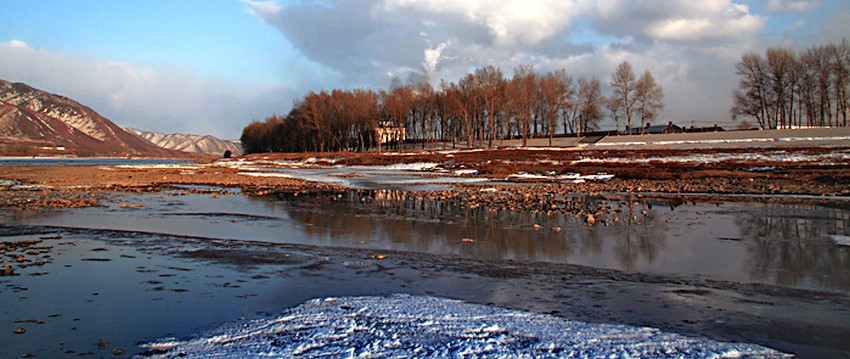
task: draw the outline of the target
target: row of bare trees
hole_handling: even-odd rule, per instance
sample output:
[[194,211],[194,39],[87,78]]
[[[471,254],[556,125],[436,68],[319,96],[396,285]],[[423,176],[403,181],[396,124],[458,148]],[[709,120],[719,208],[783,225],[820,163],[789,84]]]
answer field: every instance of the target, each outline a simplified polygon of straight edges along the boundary
[[439,141],[444,146],[463,144],[467,146],[493,146],[518,137],[524,147],[530,138],[548,138],[550,146],[557,132],[583,134],[597,129],[607,109],[615,120],[624,119],[630,131],[633,118],[641,120],[641,128],[663,108],[661,88],[647,70],[637,81],[628,62],[624,62],[612,77],[611,84],[616,90],[610,100],[602,95],[600,81],[595,78],[579,78],[577,82],[564,70],[540,73],[525,65],[515,68],[513,77],[507,78],[500,69],[492,66],[482,67],[454,82],[442,81],[437,89],[427,82],[396,83],[388,90],[377,92],[369,90],[336,90],[309,94],[295,104],[287,116],[271,116],[262,122],[253,122],[245,128],[241,139],[246,152],[365,151],[381,147],[374,129],[379,126],[404,128],[408,142],[425,146]]
[[734,104],[731,112],[735,118],[754,118],[762,129],[784,128],[800,126],[823,127],[848,126],[848,86],[850,86],[850,46],[845,38],[841,43],[816,46],[799,53],[787,48],[775,47],[766,49],[765,57],[754,52],[745,54],[736,66],[736,73],[740,76],[739,87],[733,93]]

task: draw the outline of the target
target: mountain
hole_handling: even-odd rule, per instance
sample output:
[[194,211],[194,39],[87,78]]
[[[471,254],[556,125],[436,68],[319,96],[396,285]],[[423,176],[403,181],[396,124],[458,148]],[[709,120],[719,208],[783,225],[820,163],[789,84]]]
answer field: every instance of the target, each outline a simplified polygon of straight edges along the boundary
[[69,154],[87,156],[122,156],[126,155],[171,157],[176,156],[186,156],[185,153],[160,148],[128,132],[88,107],[66,97],[39,90],[22,83],[11,83],[0,79],[0,153],[13,154],[51,154],[56,155]]
[[155,132],[149,132],[127,127],[125,130],[142,138],[162,148],[187,152],[215,155],[220,156],[227,150],[231,151],[232,155],[237,156],[242,154],[242,148],[240,142],[231,140],[223,140],[209,135],[203,136],[188,134],[163,134]]

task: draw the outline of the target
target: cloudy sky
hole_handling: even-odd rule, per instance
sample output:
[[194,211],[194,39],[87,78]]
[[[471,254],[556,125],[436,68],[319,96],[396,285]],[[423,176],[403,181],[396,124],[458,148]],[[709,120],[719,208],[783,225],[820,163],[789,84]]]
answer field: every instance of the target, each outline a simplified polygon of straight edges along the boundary
[[386,88],[393,77],[425,76],[435,84],[441,79],[453,81],[477,67],[494,64],[510,75],[515,66],[528,63],[541,72],[564,68],[575,76],[597,76],[606,85],[616,65],[627,59],[639,73],[648,68],[664,88],[666,109],[657,122],[671,121],[685,125],[730,125],[731,92],[737,81],[733,66],[744,52],[761,52],[768,46],[786,46],[797,50],[828,42],[837,42],[850,33],[850,0],[515,0],[274,0],[270,1],[206,0],[87,1],[47,0],[0,0],[0,79],[22,83],[79,100],[119,124],[152,131],[207,134],[236,139],[249,121],[288,112],[293,100],[311,91],[336,88]]

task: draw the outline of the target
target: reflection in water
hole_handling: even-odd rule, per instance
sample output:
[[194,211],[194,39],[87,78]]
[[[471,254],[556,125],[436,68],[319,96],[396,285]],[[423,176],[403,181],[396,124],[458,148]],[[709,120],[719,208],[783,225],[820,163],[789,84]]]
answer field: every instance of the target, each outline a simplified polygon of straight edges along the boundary
[[765,204],[757,211],[742,214],[737,221],[743,236],[748,239],[747,248],[750,255],[748,266],[751,277],[759,281],[769,281],[788,286],[797,286],[811,282],[824,287],[847,289],[850,285],[850,251],[847,247],[837,246],[828,239],[829,235],[850,235],[850,218],[845,211],[820,208],[815,209],[807,206],[785,206]]
[[[846,292],[850,290],[850,247],[835,246],[826,236],[850,234],[850,210],[813,205],[797,206],[751,202],[687,203],[678,200],[665,201],[613,195],[589,196],[578,194],[559,198],[561,205],[556,211],[515,211],[498,209],[512,207],[496,203],[490,208],[470,199],[445,199],[429,194],[384,190],[380,191],[361,190],[305,194],[283,193],[265,197],[252,197],[234,193],[219,197],[201,194],[179,195],[183,192],[129,195],[121,201],[143,203],[144,207],[125,209],[113,204],[106,207],[56,211],[0,213],[3,222],[161,233],[214,238],[342,247],[408,251],[437,255],[465,256],[497,261],[507,259],[549,262],[675,276],[696,276],[727,281],[759,283]],[[594,213],[597,222],[592,227],[587,224],[587,213]]]
[[[421,251],[431,253],[454,253],[490,259],[516,259],[553,262],[576,263],[575,258],[586,258],[585,262],[608,267],[632,270],[640,263],[651,265],[664,245],[667,227],[666,221],[656,219],[656,211],[643,200],[617,200],[600,197],[576,197],[568,199],[580,210],[577,214],[568,213],[520,212],[492,209],[486,206],[455,200],[428,199],[411,192],[381,190],[377,191],[356,191],[328,194],[281,194],[279,198],[290,204],[288,216],[297,222],[303,223],[305,232],[312,236],[332,239],[341,243],[354,241],[361,243],[373,241],[394,243],[393,248]],[[599,222],[594,226],[588,226],[584,214],[598,212],[600,208],[609,208],[605,213],[607,223]],[[612,250],[617,263],[608,263],[610,254]]]
[[[438,254],[457,254],[489,259],[513,259],[575,264],[629,271],[704,276],[735,281],[777,284],[782,286],[850,291],[850,248],[833,245],[825,236],[834,234],[847,235],[850,220],[846,209],[833,209],[817,206],[739,203],[687,204],[675,199],[668,201],[637,198],[575,196],[568,199],[577,205],[578,213],[519,212],[495,209],[461,200],[443,200],[426,198],[417,193],[383,190],[299,195],[281,194],[288,216],[296,223],[302,223],[307,234],[334,243],[359,243],[367,246],[371,243],[391,243],[380,247]],[[594,213],[603,208],[608,222],[589,226],[581,212]]]

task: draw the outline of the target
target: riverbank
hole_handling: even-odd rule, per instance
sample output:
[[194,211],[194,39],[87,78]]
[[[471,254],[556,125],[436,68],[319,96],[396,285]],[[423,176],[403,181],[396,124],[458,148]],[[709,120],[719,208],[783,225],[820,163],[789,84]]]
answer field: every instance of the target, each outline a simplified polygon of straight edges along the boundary
[[415,190],[430,198],[468,198],[470,205],[501,203],[503,208],[549,210],[563,207],[563,197],[571,193],[624,193],[701,196],[730,195],[833,197],[850,197],[850,150],[842,148],[800,148],[776,150],[719,150],[569,151],[546,149],[451,150],[447,151],[384,153],[262,154],[201,163],[111,165],[62,165],[0,166],[0,197],[3,208],[78,207],[97,205],[108,197],[104,192],[158,192],[176,185],[200,185],[239,188],[248,193],[262,196],[275,192],[340,191],[346,188]]

